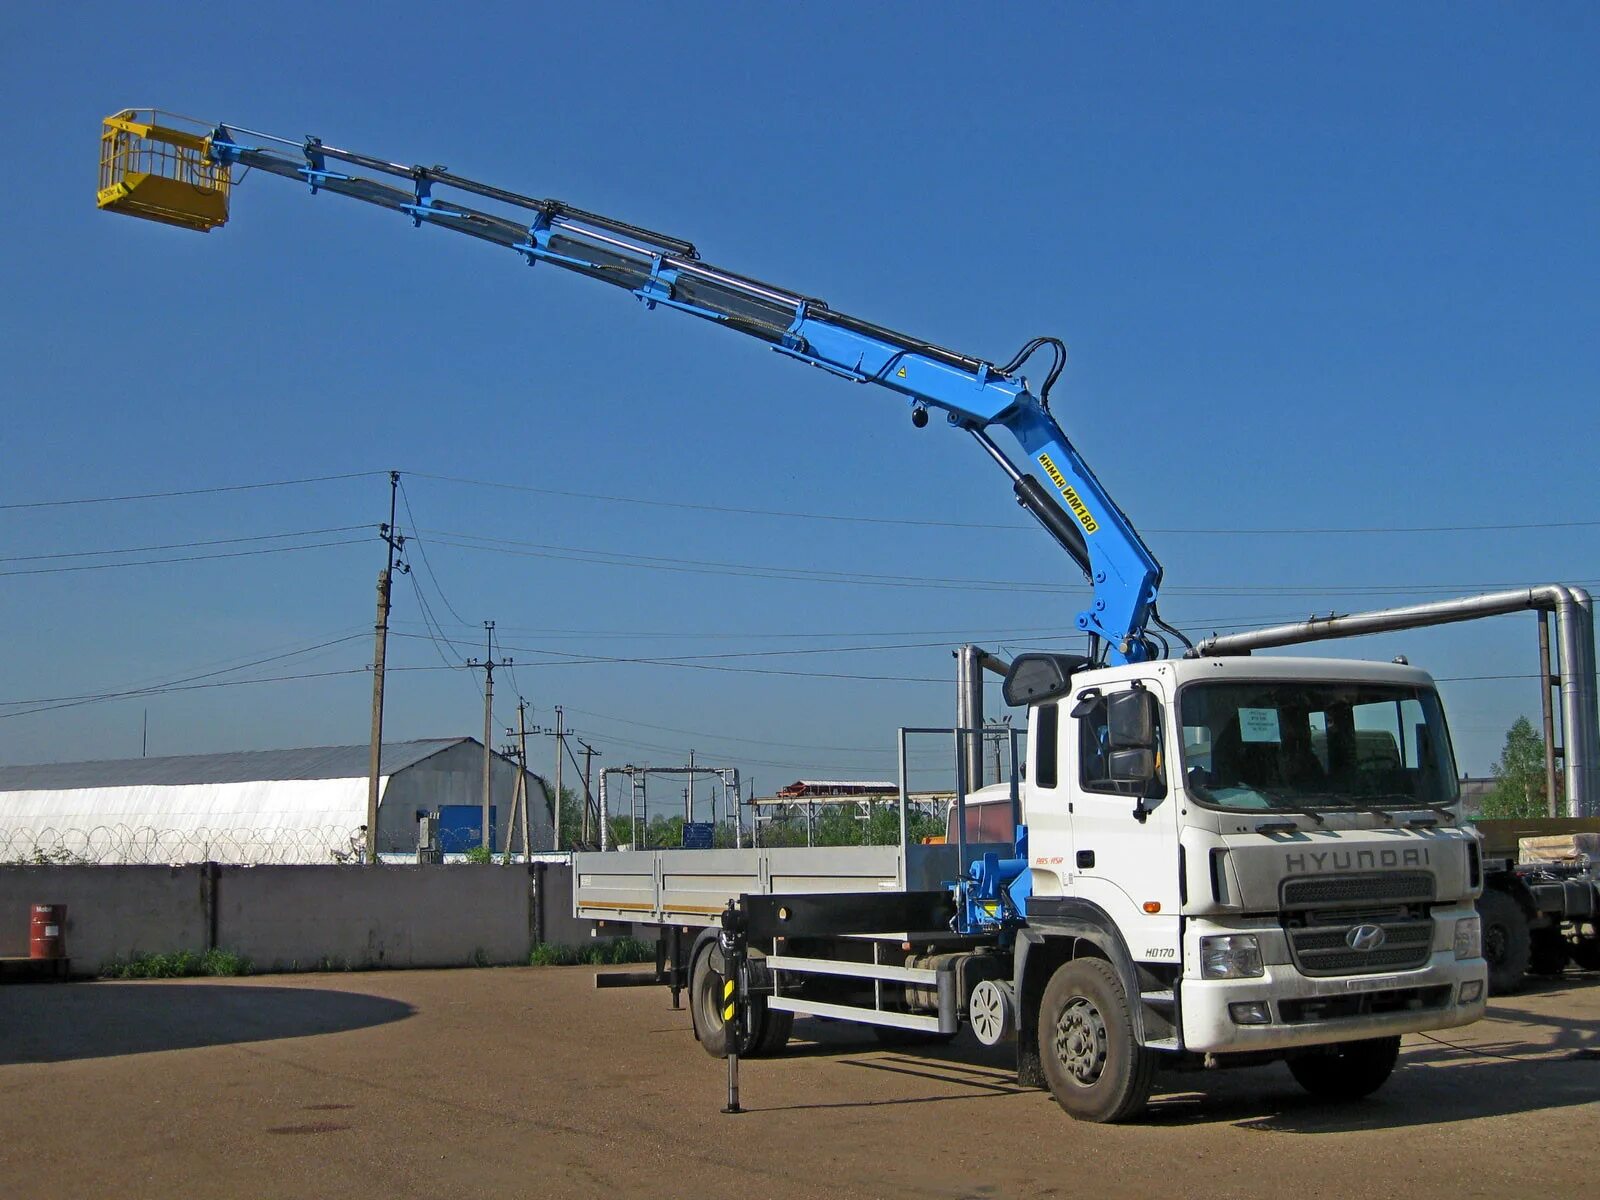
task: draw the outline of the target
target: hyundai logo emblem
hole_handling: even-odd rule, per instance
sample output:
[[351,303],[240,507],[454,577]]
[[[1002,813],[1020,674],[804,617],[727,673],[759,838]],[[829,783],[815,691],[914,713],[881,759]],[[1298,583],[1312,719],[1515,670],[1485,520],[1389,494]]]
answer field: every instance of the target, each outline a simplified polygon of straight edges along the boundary
[[1386,933],[1382,927],[1370,924],[1364,924],[1350,928],[1344,939],[1352,949],[1362,952],[1371,952],[1382,946],[1386,939]]

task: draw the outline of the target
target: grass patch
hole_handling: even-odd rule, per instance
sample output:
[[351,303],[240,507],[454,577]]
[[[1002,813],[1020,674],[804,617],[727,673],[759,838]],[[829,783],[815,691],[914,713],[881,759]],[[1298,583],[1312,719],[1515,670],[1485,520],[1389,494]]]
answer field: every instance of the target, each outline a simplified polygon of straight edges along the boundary
[[241,976],[249,973],[252,964],[248,959],[231,951],[213,949],[202,953],[185,950],[167,954],[140,954],[127,959],[115,959],[101,966],[100,977],[115,979],[161,979],[206,976]]
[[533,947],[529,961],[532,966],[603,965],[630,963],[653,962],[655,958],[655,948],[652,944],[630,937],[594,942],[583,948],[542,942]]

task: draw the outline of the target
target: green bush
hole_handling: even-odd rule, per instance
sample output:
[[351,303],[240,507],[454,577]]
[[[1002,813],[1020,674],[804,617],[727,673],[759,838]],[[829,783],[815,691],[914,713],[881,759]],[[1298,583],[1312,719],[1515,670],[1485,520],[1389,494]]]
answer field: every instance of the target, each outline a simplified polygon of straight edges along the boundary
[[530,955],[529,964],[533,966],[559,966],[574,965],[581,961],[579,950],[572,947],[544,942],[540,942],[533,947]]
[[531,951],[529,962],[532,966],[606,965],[629,963],[654,962],[655,946],[631,937],[617,939],[593,942],[589,945],[581,948],[543,942],[536,944]]
[[478,864],[487,864],[493,862],[493,854],[489,847],[482,845],[471,847],[466,853],[466,862]]
[[230,951],[212,948],[202,954],[187,950],[166,954],[140,954],[124,960],[113,960],[101,966],[100,976],[113,979],[156,979],[207,976],[241,976],[249,973],[251,966],[249,959]]

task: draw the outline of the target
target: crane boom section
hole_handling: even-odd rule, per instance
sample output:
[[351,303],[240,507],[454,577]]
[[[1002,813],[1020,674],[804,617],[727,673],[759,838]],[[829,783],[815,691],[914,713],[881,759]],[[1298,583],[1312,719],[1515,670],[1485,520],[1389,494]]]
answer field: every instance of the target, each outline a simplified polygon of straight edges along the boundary
[[[1146,634],[1162,570],[1129,521],[1073,447],[1046,405],[1046,393],[1035,395],[1019,372],[1024,356],[1005,368],[833,310],[823,301],[702,262],[694,244],[553,200],[537,199],[453,174],[443,167],[410,166],[329,146],[316,137],[297,142],[218,125],[205,142],[206,162],[225,167],[236,165],[394,211],[418,226],[435,226],[510,249],[534,266],[543,263],[628,291],[650,308],[670,308],[758,338],[779,353],[855,383],[880,385],[911,400],[915,424],[925,424],[929,407],[944,411],[950,423],[973,434],[1010,477],[1019,500],[1082,568],[1094,588],[1093,604],[1076,616],[1078,629],[1102,639],[1110,662],[1133,662],[1152,657]],[[993,424],[1007,428],[1032,461],[1024,472],[986,436]]]

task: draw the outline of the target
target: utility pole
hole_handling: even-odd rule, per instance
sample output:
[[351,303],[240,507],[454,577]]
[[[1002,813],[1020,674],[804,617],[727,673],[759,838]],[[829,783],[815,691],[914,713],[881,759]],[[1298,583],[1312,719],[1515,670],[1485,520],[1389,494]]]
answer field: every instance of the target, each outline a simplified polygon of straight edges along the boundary
[[527,736],[526,717],[527,705],[525,700],[519,696],[518,711],[519,760],[522,773],[519,779],[521,791],[522,842],[525,859],[531,855],[531,831],[529,823],[529,808],[527,794]]
[[[582,839],[585,845],[591,845],[598,841],[599,837],[591,837],[590,810],[594,809],[594,821],[597,826],[603,819],[599,805],[594,801],[592,787],[592,758],[600,751],[590,745],[580,736],[575,733],[567,734],[582,747],[585,761],[582,770],[584,793],[584,802],[582,828]],[[577,765],[575,754],[572,758],[575,769]]]
[[[553,737],[555,741],[555,760],[554,783],[556,801],[554,813],[554,847],[558,852],[562,847],[562,831],[563,819],[560,798],[563,785],[564,762],[570,758],[575,771],[581,771],[584,791],[578,829],[570,834],[575,846],[591,844],[590,808],[598,812],[598,806],[594,804],[592,789],[592,757],[601,751],[589,745],[574,731],[565,726],[563,708],[557,704],[554,709],[556,720],[553,729],[536,724],[526,732]],[[575,753],[566,745],[568,737],[576,740],[586,753],[585,764],[580,768]]]
[[[503,865],[510,865],[513,841],[516,835],[525,774],[518,748],[515,743],[508,742],[502,745],[500,753],[518,765],[518,773],[513,789],[510,815],[504,829],[502,845]],[[507,736],[514,734],[514,730],[508,728],[506,732]]]
[[688,757],[688,785],[685,792],[685,824],[693,822],[693,805],[694,795],[693,791],[695,779],[695,752],[691,747]]
[[[390,510],[388,523],[380,526],[380,535],[387,545],[387,564],[378,576],[373,675],[373,691],[365,849],[365,860],[369,865],[377,862],[378,809],[384,710],[386,647],[391,599],[391,583],[397,556],[405,542],[395,529],[397,492],[400,476],[399,471],[390,471]],[[409,566],[402,562],[399,566],[402,573],[409,572]]]
[[484,752],[482,795],[482,845],[492,851],[491,826],[491,782],[494,753],[492,746],[493,714],[493,674],[496,666],[510,666],[513,660],[503,657],[498,664],[493,658],[493,633],[495,626],[494,621],[485,621],[486,639],[486,658],[481,662],[475,659],[468,659],[468,667],[485,669]]
[[554,709],[556,716],[556,728],[554,736],[556,740],[555,786],[555,818],[554,833],[555,849],[559,851],[561,842],[563,761],[565,748],[564,715],[562,707],[558,705]]

